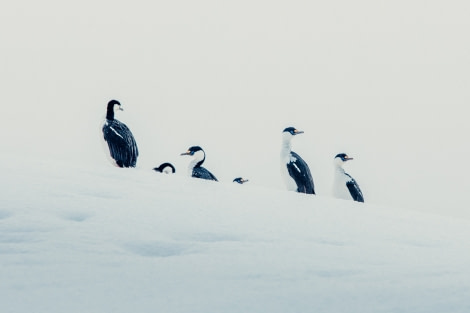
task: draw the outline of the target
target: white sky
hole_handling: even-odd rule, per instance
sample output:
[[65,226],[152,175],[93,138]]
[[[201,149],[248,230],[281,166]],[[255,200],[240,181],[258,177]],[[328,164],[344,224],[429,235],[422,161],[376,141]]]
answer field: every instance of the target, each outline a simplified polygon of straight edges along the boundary
[[295,139],[293,148],[310,164],[319,195],[329,193],[333,167],[330,162],[335,154],[345,152],[357,159],[346,168],[360,183],[368,202],[414,207],[424,204],[420,209],[443,213],[470,216],[465,204],[469,186],[465,158],[470,152],[468,139],[469,129],[465,107],[469,103],[470,65],[470,3],[466,1],[271,1],[83,1],[74,3],[46,0],[1,3],[0,8],[1,49],[0,92],[1,114],[0,139],[6,153],[26,153],[39,158],[52,157],[87,163],[106,162],[99,143],[101,122],[107,101],[114,98],[122,102],[126,111],[119,117],[134,132],[141,154],[139,167],[152,167],[166,161],[176,164],[178,174],[185,174],[187,161],[178,155],[192,145],[201,145],[208,153],[206,166],[222,181],[242,175],[257,184],[283,188],[278,169],[280,134],[283,128],[293,125],[306,133]]

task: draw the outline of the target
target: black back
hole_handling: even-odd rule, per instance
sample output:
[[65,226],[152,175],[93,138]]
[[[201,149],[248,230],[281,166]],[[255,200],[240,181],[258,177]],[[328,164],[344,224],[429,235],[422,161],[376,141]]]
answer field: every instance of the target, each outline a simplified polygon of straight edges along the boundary
[[175,173],[176,171],[174,166],[170,163],[166,163],[168,162],[162,164],[158,167],[152,169],[158,172],[162,173],[164,168],[169,167],[172,169],[172,173]]
[[131,132],[127,126],[121,122],[115,119],[111,120],[107,120],[102,130],[103,130],[104,139],[108,145],[111,157],[115,160],[117,165],[120,167],[135,167],[136,165],[138,154],[138,150],[136,142]]
[[197,178],[199,178],[209,180],[218,181],[216,177],[210,172],[205,168],[200,166],[195,166],[193,169],[192,173],[192,177]]
[[314,187],[313,179],[309,168],[307,164],[299,155],[292,151],[291,150],[291,155],[296,160],[292,160],[287,164],[287,168],[290,176],[293,178],[297,185],[297,192],[309,194],[315,194]]
[[346,185],[354,201],[360,202],[364,202],[364,198],[361,189],[360,189],[358,184],[349,174],[345,173],[351,180],[346,183]]

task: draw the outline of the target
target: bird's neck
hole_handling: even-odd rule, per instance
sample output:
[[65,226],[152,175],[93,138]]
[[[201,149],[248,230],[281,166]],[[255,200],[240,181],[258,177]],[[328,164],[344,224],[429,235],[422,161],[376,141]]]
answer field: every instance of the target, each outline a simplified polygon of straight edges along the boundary
[[201,167],[201,166],[204,161],[205,160],[194,159],[190,162],[189,166],[191,169],[195,167]]
[[292,149],[291,140],[290,138],[283,138],[281,146],[281,156],[286,156],[290,154]]
[[193,160],[189,163],[188,170],[189,176],[193,176],[192,175],[194,168],[201,167],[201,165],[203,162],[203,161],[195,159]]
[[338,166],[338,164],[335,169],[336,173],[341,174],[345,174],[345,171],[343,167],[342,166]]
[[106,119],[109,120],[114,120],[114,106],[108,106],[107,110]]
[[188,169],[191,177],[193,169],[197,167],[201,167],[203,163],[205,160],[205,154],[202,152],[200,151],[195,153],[193,160],[189,163]]

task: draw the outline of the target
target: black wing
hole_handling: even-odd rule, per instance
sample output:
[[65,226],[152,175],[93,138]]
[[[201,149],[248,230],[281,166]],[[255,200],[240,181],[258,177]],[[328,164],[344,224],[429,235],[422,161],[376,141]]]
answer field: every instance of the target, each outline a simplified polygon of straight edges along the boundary
[[364,198],[361,190],[357,182],[348,174],[345,174],[351,178],[351,180],[346,183],[346,185],[354,201],[360,202],[364,202]]
[[307,164],[299,155],[292,151],[291,154],[293,158],[288,164],[287,162],[287,168],[290,176],[293,178],[297,185],[297,191],[301,193],[311,194],[315,194],[314,187],[313,179],[309,168]]
[[124,124],[116,120],[111,121],[107,121],[103,127],[103,131],[104,139],[107,143],[110,151],[111,156],[116,162],[119,167],[135,167],[136,165],[138,154],[138,150],[136,142],[131,132],[128,127]]
[[218,181],[216,177],[213,174],[203,167],[195,167],[194,169],[193,167],[192,177],[204,179],[209,180]]

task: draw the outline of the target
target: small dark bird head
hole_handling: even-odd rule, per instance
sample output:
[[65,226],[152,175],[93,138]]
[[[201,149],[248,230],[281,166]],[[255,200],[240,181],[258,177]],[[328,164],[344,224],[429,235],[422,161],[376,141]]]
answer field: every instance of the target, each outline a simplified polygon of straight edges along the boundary
[[115,109],[113,108],[117,105],[119,109],[119,110],[123,110],[121,106],[121,103],[119,101],[115,100],[110,100],[112,101],[109,101],[107,106],[108,110],[111,109]]
[[196,152],[200,151],[204,152],[202,148],[199,146],[194,146],[190,147],[186,152],[179,154],[183,156],[184,155],[189,155],[193,156]]
[[168,163],[164,163],[160,165],[160,166],[153,169],[154,170],[158,172],[167,174],[174,173],[175,173],[175,168],[172,164]]
[[335,162],[339,164],[344,164],[342,163],[349,161],[354,159],[348,156],[348,155],[344,153],[340,153],[335,156]]
[[115,119],[114,118],[114,111],[116,107],[120,110],[123,111],[123,109],[119,101],[116,100],[112,100],[108,102],[107,106],[107,110],[106,119],[111,120]]
[[297,130],[295,127],[288,127],[283,130],[283,133],[289,133],[293,136],[304,133],[304,131]]
[[249,181],[248,179],[243,179],[242,177],[238,177],[234,179],[233,182],[236,182],[240,184],[243,184]]

